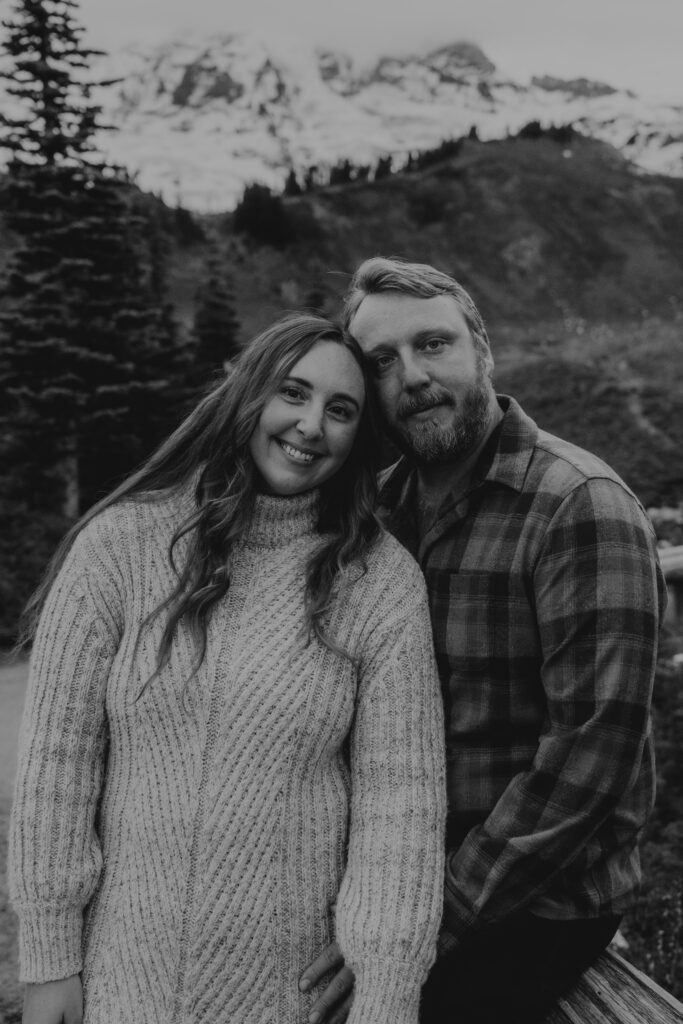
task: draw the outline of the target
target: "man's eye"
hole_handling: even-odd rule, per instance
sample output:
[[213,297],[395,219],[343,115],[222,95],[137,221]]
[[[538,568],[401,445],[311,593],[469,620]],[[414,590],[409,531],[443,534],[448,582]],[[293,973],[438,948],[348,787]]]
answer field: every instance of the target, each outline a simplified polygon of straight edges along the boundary
[[381,355],[374,358],[372,362],[372,368],[375,373],[379,373],[388,368],[391,364],[393,360],[393,357],[389,355]]
[[431,338],[424,341],[422,346],[424,350],[431,351],[439,351],[443,347],[444,343],[443,339],[439,338]]

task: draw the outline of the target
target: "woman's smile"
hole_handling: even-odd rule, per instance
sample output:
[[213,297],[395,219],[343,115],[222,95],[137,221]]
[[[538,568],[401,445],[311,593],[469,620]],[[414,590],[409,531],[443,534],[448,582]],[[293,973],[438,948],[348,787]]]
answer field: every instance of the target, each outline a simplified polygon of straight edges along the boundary
[[310,464],[322,456],[322,453],[313,451],[309,449],[303,449],[295,445],[280,438],[274,438],[285,454],[298,463],[305,464]]

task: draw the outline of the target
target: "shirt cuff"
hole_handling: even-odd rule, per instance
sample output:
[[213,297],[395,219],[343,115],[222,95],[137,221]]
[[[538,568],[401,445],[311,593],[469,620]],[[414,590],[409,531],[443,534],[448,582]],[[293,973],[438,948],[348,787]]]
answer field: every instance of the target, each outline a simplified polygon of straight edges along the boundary
[[444,908],[441,933],[439,937],[439,955],[450,951],[460,944],[463,936],[475,925],[476,917],[470,906],[464,903],[457,890],[451,887],[447,877],[444,892]]
[[63,979],[79,973],[82,969],[82,941],[83,915],[80,908],[68,907],[49,907],[34,905],[24,905],[17,908],[20,923],[19,936],[20,981],[37,983]]

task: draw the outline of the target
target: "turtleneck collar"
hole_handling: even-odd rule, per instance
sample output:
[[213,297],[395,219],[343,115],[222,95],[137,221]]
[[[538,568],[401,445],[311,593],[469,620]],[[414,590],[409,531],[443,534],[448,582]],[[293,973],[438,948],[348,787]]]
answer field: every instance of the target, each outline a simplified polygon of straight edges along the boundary
[[289,497],[261,494],[256,494],[252,517],[243,538],[244,546],[275,548],[283,546],[296,539],[313,535],[317,528],[319,491],[315,489]]

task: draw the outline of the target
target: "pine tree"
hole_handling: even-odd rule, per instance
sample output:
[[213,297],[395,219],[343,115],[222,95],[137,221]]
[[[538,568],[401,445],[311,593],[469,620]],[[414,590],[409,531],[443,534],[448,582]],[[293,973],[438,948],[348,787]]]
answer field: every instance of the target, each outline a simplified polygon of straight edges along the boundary
[[283,190],[283,195],[290,197],[301,195],[303,191],[295,173],[294,169],[290,169]]
[[[24,433],[34,459],[42,457],[46,466],[62,468],[64,513],[72,518],[81,503],[80,458],[125,472],[160,435],[164,396],[180,355],[165,298],[159,231],[151,224],[149,211],[134,210],[134,192],[122,172],[107,168],[91,147],[100,109],[89,101],[92,84],[84,79],[88,61],[95,52],[81,47],[82,29],[73,22],[74,0],[19,0],[14,20],[3,23],[8,31],[6,50],[14,58],[15,70],[4,75],[13,82],[9,90],[20,103],[23,117],[5,118],[2,143],[13,152],[6,197],[8,223],[25,243],[12,262],[5,289],[11,305],[3,317],[7,340],[3,381],[13,405],[14,432]],[[129,453],[112,461],[91,456],[95,437],[103,448]],[[86,497],[111,482],[110,472],[99,481],[89,472]]]
[[243,194],[235,209],[233,216],[233,230],[237,233],[248,234],[256,243],[282,248],[294,239],[293,227],[281,197],[272,193],[269,187],[255,183],[245,187]]
[[24,543],[30,524],[50,520],[52,533],[60,531],[120,473],[128,471],[168,425],[172,408],[177,416],[177,389],[168,385],[181,357],[168,311],[160,302],[161,275],[144,214],[134,209],[134,191],[122,172],[107,167],[94,150],[92,140],[98,126],[99,108],[89,100],[93,84],[87,77],[88,62],[95,52],[82,47],[72,0],[16,0],[14,17],[4,22],[6,36],[3,47],[13,67],[2,71],[17,110],[0,119],[0,145],[11,152],[9,171],[1,199],[6,223],[21,241],[10,262],[0,294],[0,448],[7,474],[1,481],[6,499],[0,508],[3,560],[11,537],[18,532],[17,570],[22,576],[12,591],[17,609],[36,580],[34,555]]
[[31,453],[32,461],[43,461],[48,475],[50,466],[63,476],[62,508],[66,515],[73,515],[78,508],[78,487],[72,424],[79,403],[71,400],[79,378],[79,355],[69,343],[64,284],[75,268],[69,251],[60,250],[60,239],[72,219],[72,204],[83,189],[92,156],[90,141],[100,109],[89,102],[89,85],[81,77],[93,52],[81,46],[82,31],[74,22],[72,0],[25,0],[16,5],[14,20],[2,21],[7,35],[2,47],[13,63],[11,70],[2,72],[9,95],[15,97],[18,109],[14,116],[0,116],[1,145],[11,153],[10,174],[4,198],[7,209],[6,222],[25,242],[11,265],[6,290],[12,306],[2,319],[5,332],[0,380],[10,410],[15,447]]
[[392,168],[393,162],[391,154],[379,158],[374,171],[374,180],[379,180],[387,177],[392,174],[393,166]]
[[16,0],[14,18],[1,22],[8,34],[1,47],[12,60],[12,70],[1,74],[9,83],[5,91],[19,100],[20,112],[14,116],[0,115],[0,122],[5,130],[2,145],[13,152],[14,158],[26,166],[78,168],[88,160],[97,165],[91,142],[101,109],[90,101],[90,92],[94,84],[84,74],[92,57],[102,55],[100,51],[85,48],[80,41],[85,30],[76,23],[74,13],[78,6],[73,0]]
[[341,185],[350,183],[353,178],[353,166],[349,159],[347,158],[333,166],[330,171],[329,180],[329,185]]
[[194,336],[195,344],[193,358],[192,377],[197,386],[203,389],[211,380],[228,369],[230,363],[239,352],[237,338],[239,326],[235,311],[232,284],[222,265],[218,251],[212,247],[207,258],[206,276],[196,295],[195,305]]

